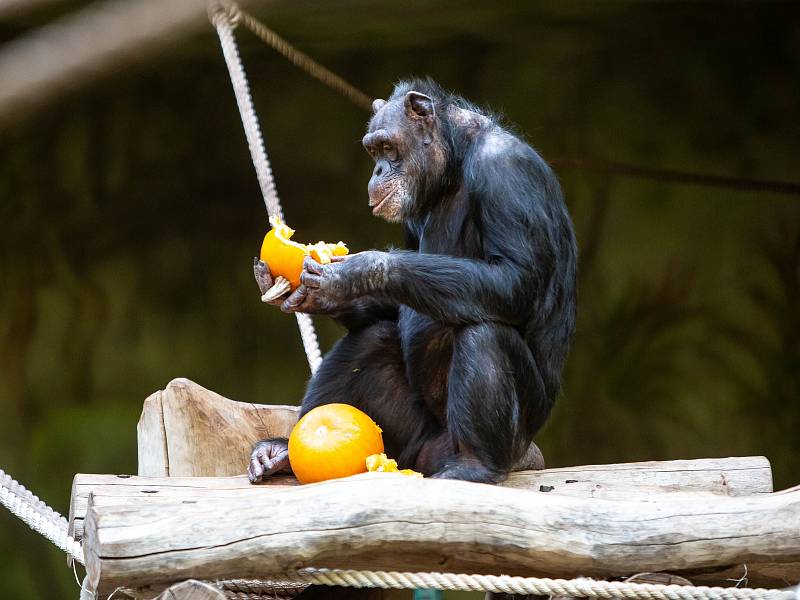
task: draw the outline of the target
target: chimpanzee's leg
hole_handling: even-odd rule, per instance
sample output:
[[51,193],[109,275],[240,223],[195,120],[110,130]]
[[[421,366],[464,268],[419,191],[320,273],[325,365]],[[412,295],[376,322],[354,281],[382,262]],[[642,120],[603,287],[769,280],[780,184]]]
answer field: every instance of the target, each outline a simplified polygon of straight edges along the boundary
[[422,404],[414,401],[410,392],[405,372],[404,361],[399,341],[396,321],[380,321],[370,326],[350,332],[327,353],[319,369],[309,383],[301,407],[301,415],[320,405],[335,403],[344,403],[352,405],[364,411],[382,428],[384,444],[388,455],[396,458],[420,437],[420,432],[432,417]]
[[452,361],[448,380],[447,427],[455,445],[455,456],[435,477],[490,482],[502,481],[528,448],[536,429],[543,421],[550,407],[538,368],[524,339],[514,328],[494,323],[483,323],[460,328],[455,334]]

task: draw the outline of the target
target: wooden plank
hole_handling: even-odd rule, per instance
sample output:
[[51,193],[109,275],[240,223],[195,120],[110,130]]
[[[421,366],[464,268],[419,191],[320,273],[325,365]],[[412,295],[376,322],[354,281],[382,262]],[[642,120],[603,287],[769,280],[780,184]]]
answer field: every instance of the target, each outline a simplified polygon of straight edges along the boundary
[[151,396],[145,403],[138,427],[139,476],[229,476],[245,473],[252,446],[256,441],[270,437],[287,437],[297,420],[298,406],[264,405],[229,400],[187,379],[175,379],[162,391]]
[[782,493],[740,497],[712,496],[673,500],[668,497],[642,502],[581,498],[455,481],[407,478],[388,474],[369,474],[317,484],[281,489],[266,502],[254,502],[249,497],[201,498],[188,502],[152,505],[146,501],[118,506],[88,506],[84,544],[90,583],[105,588],[182,580],[199,572],[209,579],[256,577],[307,566],[354,569],[504,573],[561,577],[584,576],[607,577],[659,571],[678,573],[688,568],[705,569],[741,564],[800,563],[800,487]]

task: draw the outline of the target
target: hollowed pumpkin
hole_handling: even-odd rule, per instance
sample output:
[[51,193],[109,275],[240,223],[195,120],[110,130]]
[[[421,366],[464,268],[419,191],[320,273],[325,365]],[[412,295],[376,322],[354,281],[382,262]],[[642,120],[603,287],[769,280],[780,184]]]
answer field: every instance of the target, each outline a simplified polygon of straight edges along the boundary
[[286,278],[294,290],[300,283],[300,277],[305,257],[310,256],[322,264],[330,263],[333,256],[343,256],[349,253],[347,246],[342,242],[335,244],[320,241],[315,244],[301,244],[290,240],[295,231],[282,222],[278,217],[270,217],[270,223],[272,228],[268,231],[263,240],[260,252],[260,259],[268,265],[272,277],[282,276]]

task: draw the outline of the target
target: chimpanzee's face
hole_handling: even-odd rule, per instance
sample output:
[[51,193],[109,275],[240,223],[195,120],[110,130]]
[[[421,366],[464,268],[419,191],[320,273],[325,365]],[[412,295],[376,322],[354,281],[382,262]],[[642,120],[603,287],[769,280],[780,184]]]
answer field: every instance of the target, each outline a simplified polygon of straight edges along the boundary
[[375,167],[368,185],[369,201],[373,214],[391,222],[398,222],[409,216],[412,212],[422,187],[428,182],[440,179],[444,171],[445,159],[432,99],[426,95],[411,91],[403,97],[390,101],[376,100],[372,103],[374,113],[362,143],[375,162]]

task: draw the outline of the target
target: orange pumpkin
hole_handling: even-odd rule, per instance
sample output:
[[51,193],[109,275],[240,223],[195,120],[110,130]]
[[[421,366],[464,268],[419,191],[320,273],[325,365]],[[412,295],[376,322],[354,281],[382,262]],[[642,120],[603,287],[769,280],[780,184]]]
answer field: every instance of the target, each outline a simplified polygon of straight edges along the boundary
[[270,223],[272,227],[265,236],[261,246],[260,259],[268,265],[272,277],[283,276],[290,282],[292,290],[299,286],[304,258],[309,255],[322,264],[330,263],[333,256],[343,256],[348,254],[349,250],[343,242],[336,244],[321,242],[314,244],[301,244],[290,240],[295,231],[282,222],[279,217],[270,217]]
[[355,407],[345,404],[329,404],[314,408],[301,418],[293,429],[289,439],[289,456],[293,472],[301,483],[310,483],[354,475],[367,471],[366,460],[369,455],[383,453],[383,444],[380,427],[367,415]]

